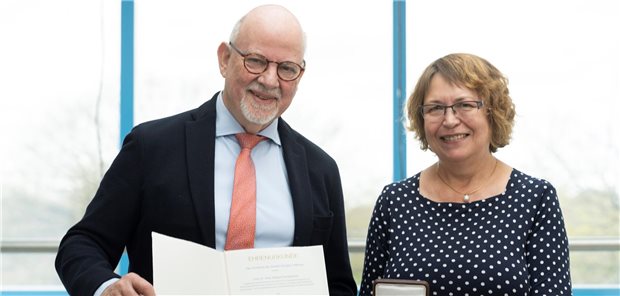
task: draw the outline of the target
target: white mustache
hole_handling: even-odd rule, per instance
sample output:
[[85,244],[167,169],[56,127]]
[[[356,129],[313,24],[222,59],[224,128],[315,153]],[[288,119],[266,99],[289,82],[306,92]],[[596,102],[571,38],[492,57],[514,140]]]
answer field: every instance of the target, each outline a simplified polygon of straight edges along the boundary
[[270,96],[272,96],[279,100],[281,97],[281,92],[279,88],[268,89],[263,85],[255,81],[248,86],[248,90],[255,92],[266,94]]

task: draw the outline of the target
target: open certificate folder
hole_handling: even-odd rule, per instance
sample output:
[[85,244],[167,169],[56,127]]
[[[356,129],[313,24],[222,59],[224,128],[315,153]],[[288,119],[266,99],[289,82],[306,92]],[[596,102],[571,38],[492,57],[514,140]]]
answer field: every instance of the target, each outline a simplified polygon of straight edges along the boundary
[[153,273],[154,287],[158,295],[264,295],[268,294],[307,295],[329,295],[322,246],[270,248],[248,249],[221,252],[202,245],[152,232],[153,256]]

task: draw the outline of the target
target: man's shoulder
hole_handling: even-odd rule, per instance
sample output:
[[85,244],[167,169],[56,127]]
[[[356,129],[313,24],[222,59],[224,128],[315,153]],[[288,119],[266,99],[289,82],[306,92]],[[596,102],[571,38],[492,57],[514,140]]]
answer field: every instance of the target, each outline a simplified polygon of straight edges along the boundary
[[192,109],[176,114],[160,118],[149,120],[141,123],[136,126],[136,128],[147,129],[160,128],[165,126],[182,124],[187,121],[192,119],[192,114],[196,112],[197,109]]
[[165,133],[166,131],[173,132],[178,132],[179,128],[184,128],[186,123],[188,122],[201,120],[205,118],[210,114],[215,115],[215,111],[214,102],[208,101],[196,108],[162,118],[146,121],[137,125],[134,129],[148,134],[152,132],[157,133]]

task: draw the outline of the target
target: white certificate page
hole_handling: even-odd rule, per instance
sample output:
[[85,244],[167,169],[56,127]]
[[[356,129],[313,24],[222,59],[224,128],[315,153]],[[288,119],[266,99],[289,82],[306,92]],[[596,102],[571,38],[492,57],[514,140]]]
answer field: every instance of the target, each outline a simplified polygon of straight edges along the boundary
[[322,246],[271,248],[249,249],[221,252],[202,245],[152,232],[153,254],[153,269],[154,285],[157,295],[270,295],[278,294],[297,295],[329,295]]
[[322,246],[311,246],[309,247],[296,247],[249,249],[230,251],[226,252],[226,258],[229,276],[230,294],[235,295],[263,295],[267,294],[306,295],[329,295]]

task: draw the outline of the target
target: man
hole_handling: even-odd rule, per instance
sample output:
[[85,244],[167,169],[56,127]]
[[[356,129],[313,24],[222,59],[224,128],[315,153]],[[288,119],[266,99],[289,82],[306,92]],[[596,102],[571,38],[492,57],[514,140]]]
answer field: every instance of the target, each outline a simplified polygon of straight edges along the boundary
[[[233,30],[229,43],[222,43],[217,51],[221,75],[225,78],[224,89],[197,109],[137,126],[125,139],[121,150],[105,176],[83,219],[70,229],[61,242],[56,260],[56,269],[70,295],[155,295],[152,283],[151,231],[199,243],[220,250],[228,249],[227,234],[231,215],[235,161],[241,150],[235,134],[241,133],[265,136],[251,151],[256,177],[255,237],[250,247],[267,247],[323,245],[330,295],[356,295],[356,289],[348,257],[342,189],[337,164],[325,152],[295,131],[279,117],[291,103],[304,70],[305,37],[298,20],[285,8],[275,5],[256,7],[240,20]],[[125,247],[130,261],[130,273],[120,278],[113,271]]]

